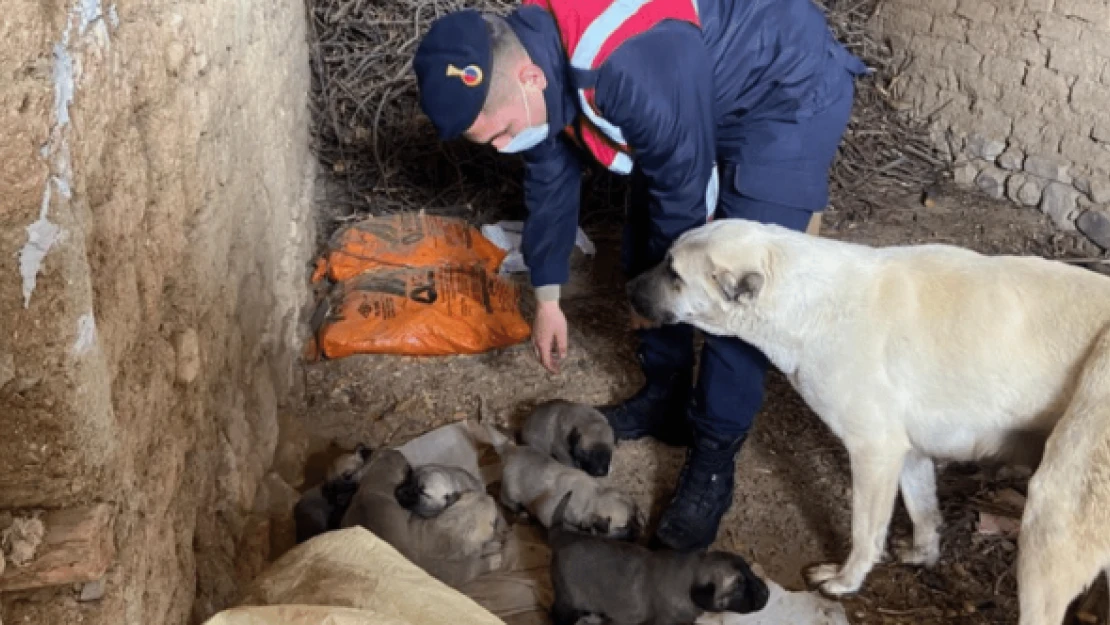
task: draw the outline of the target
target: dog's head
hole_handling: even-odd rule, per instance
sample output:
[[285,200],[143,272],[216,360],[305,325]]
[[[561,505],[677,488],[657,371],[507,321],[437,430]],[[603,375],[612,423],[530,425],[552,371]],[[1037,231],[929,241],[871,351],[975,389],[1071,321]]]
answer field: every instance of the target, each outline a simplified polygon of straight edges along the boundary
[[738,555],[719,551],[706,553],[698,563],[693,585],[690,591],[691,602],[706,612],[730,612],[744,614],[761,611],[766,605],[769,598],[769,590],[765,582],[753,573],[745,559]]
[[448,469],[433,465],[428,465],[408,470],[404,480],[395,488],[395,496],[399,505],[424,518],[431,518],[437,516],[444,510],[458,501],[464,490]]
[[345,478],[350,479],[357,474],[366,464],[370,459],[372,454],[370,448],[360,443],[358,443],[352,452],[344,454],[335,459],[326,472],[326,479],[330,481],[339,478]]
[[568,433],[566,441],[570,455],[576,467],[595,477],[602,477],[609,474],[613,450],[613,433],[606,423],[588,423],[581,426],[576,426]]
[[643,513],[632,499],[627,495],[615,489],[602,489],[598,491],[594,506],[594,514],[590,533],[614,539],[635,542],[640,536],[646,522]]
[[778,227],[739,219],[721,219],[684,233],[670,248],[662,262],[629,282],[627,292],[633,311],[654,324],[688,323],[707,331],[731,334],[727,329],[745,321],[745,317],[767,294],[777,257],[774,239]]

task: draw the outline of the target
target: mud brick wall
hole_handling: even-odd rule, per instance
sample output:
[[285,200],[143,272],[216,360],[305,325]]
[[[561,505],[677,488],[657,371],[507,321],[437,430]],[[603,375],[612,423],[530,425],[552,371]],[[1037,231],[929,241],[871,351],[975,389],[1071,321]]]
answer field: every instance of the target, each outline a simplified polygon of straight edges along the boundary
[[992,197],[1042,209],[1061,230],[1079,229],[1106,249],[1110,245],[1110,109],[1110,1],[1101,0],[883,0],[869,26],[888,40],[894,53],[908,63],[904,74],[893,84],[893,94],[917,117],[930,119],[934,142],[954,162],[956,182],[977,187]]
[[113,519],[106,531],[115,551],[99,600],[83,601],[72,585],[0,594],[0,617],[7,623],[175,625],[203,619],[232,600],[236,592],[243,540],[251,510],[273,460],[299,349],[298,320],[313,235],[309,210],[315,163],[309,152],[309,71],[304,4],[294,0],[5,0],[0,27],[0,351],[0,509],[64,511],[107,503]]

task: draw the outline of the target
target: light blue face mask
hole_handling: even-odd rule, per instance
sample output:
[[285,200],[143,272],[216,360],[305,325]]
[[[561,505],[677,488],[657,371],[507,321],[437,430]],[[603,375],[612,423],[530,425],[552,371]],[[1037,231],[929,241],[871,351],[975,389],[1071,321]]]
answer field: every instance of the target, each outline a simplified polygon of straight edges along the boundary
[[[528,150],[537,145],[547,138],[549,131],[548,123],[537,126],[530,126],[515,135],[509,143],[498,150],[502,153],[507,154],[517,153]],[[518,86],[521,90],[526,112],[526,118],[529,124],[531,121],[530,111],[528,106],[527,97],[522,84],[518,82]]]

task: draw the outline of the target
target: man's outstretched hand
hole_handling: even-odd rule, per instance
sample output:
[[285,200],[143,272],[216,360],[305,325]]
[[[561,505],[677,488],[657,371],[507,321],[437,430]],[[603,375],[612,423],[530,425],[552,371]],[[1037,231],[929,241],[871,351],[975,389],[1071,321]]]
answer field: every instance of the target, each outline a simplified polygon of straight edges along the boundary
[[532,333],[532,340],[535,353],[543,366],[550,372],[556,375],[559,371],[559,364],[566,358],[568,346],[568,330],[566,318],[557,301],[538,302]]

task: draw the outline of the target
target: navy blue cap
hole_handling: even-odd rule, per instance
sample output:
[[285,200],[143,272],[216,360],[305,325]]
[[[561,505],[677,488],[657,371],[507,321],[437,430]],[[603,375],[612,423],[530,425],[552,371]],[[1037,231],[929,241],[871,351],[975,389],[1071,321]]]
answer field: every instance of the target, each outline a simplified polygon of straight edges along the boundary
[[486,22],[478,11],[465,9],[442,16],[434,21],[415,52],[413,64],[420,96],[420,106],[434,126],[441,140],[451,140],[465,132],[476,120],[486,99],[491,78],[491,41]]

